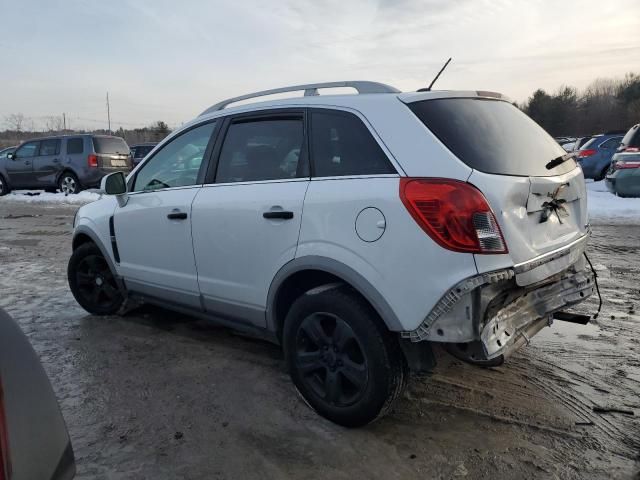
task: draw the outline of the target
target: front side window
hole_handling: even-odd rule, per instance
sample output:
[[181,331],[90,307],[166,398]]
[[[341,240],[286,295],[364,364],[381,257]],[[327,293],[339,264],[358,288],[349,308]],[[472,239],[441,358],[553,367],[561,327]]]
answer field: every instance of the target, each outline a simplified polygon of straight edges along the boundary
[[82,154],[83,152],[83,138],[72,138],[67,140],[67,154]]
[[245,121],[239,121],[232,123],[229,127],[221,150],[215,182],[220,183],[291,179],[303,174],[303,165],[300,160],[304,135],[303,120],[302,116],[289,116]]
[[136,176],[132,191],[151,191],[159,189],[195,185],[197,181],[198,175],[207,146],[215,127],[215,122],[194,128],[175,138],[165,145],[148,161],[144,165]]
[[311,143],[311,148],[316,177],[362,175],[392,174],[397,173],[380,147],[360,119],[354,115],[344,112],[322,112],[312,112]]
[[37,155],[40,142],[28,142],[23,145],[17,149],[15,156],[18,158],[32,157]]
[[52,139],[46,140],[41,141],[39,155],[42,156],[57,155],[60,151],[60,143],[61,143],[59,139]]

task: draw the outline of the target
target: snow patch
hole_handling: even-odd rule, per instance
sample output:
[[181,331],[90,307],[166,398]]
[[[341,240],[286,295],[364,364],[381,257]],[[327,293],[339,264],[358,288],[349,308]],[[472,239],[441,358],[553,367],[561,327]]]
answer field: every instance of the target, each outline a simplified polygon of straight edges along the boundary
[[88,190],[82,191],[78,194],[68,195],[61,193],[51,193],[40,191],[20,190],[16,190],[0,198],[0,202],[14,202],[34,204],[43,204],[58,205],[62,204],[75,205],[82,205],[90,203],[101,198],[101,194],[96,190]]
[[609,192],[606,188],[604,181],[595,182],[591,181],[587,181],[588,207],[589,219],[591,223],[612,224],[640,224],[640,198],[621,198]]

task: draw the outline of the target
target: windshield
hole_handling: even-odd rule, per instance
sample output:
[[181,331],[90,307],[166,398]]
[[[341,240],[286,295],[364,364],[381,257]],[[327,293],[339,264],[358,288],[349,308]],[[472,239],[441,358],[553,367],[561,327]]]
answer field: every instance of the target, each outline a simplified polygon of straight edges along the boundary
[[99,154],[108,154],[113,153],[128,154],[130,151],[129,147],[123,139],[119,137],[93,137],[93,141],[95,152]]
[[575,160],[569,160],[549,170],[545,167],[550,161],[566,154],[565,150],[541,127],[519,109],[511,104],[503,101],[477,98],[445,98],[411,103],[409,107],[431,132],[462,161],[472,168],[487,173],[520,176],[553,176],[568,172],[576,167]]

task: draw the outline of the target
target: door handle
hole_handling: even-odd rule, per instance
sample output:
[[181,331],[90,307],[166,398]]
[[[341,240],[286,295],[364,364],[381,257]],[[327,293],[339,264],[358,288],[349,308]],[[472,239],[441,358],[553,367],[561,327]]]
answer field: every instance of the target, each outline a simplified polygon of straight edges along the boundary
[[167,215],[167,219],[174,220],[182,220],[187,219],[188,216],[186,212],[172,212]]
[[292,219],[294,216],[293,212],[289,211],[268,211],[263,213],[263,217],[266,219],[286,219],[284,220]]

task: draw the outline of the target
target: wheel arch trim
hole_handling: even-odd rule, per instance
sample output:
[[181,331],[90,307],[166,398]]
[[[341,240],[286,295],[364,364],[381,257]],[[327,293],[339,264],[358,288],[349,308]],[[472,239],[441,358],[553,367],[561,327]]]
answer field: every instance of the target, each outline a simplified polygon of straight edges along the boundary
[[350,285],[368,301],[381,318],[390,331],[403,331],[402,325],[392,308],[376,288],[357,271],[341,262],[327,257],[317,256],[305,256],[296,258],[283,266],[276,274],[270,285],[267,298],[266,321],[268,330],[277,333],[280,327],[276,313],[276,304],[280,289],[287,279],[296,273],[307,270],[318,270],[335,276]]
[[73,234],[72,245],[75,245],[78,238],[81,235],[87,236],[100,250],[102,254],[114,275],[116,281],[122,290],[125,291],[124,283],[121,277],[119,276],[111,255],[98,235],[86,225],[78,225],[75,229]]

